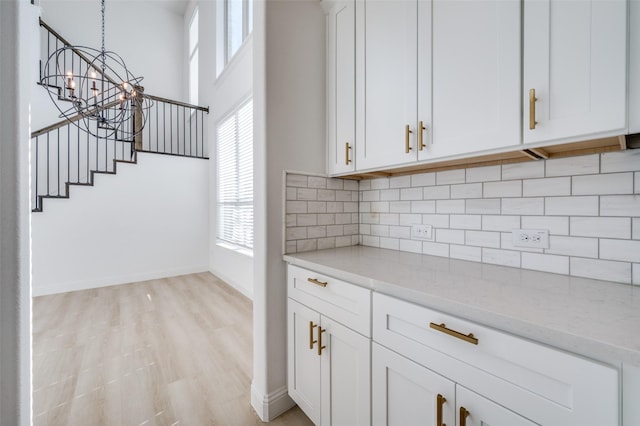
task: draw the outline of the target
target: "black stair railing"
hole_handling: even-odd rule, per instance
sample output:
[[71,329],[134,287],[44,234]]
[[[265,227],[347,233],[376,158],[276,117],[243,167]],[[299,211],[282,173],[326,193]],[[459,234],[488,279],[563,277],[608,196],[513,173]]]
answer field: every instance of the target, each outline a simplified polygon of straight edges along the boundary
[[[32,211],[39,212],[43,211],[43,200],[47,198],[68,198],[70,185],[93,185],[95,174],[115,174],[118,163],[135,163],[137,159],[136,152],[146,152],[196,158],[208,159],[207,132],[205,115],[210,109],[143,93],[144,97],[151,100],[151,107],[146,111],[147,117],[144,129],[132,138],[127,140],[119,138],[117,134],[107,137],[96,137],[76,126],[73,122],[84,118],[79,115],[69,120],[65,119],[32,133]],[[58,48],[69,43],[40,19],[40,25],[43,30],[43,54],[47,59]],[[68,65],[78,72],[86,72],[90,65],[89,59],[71,49],[68,54],[60,58],[68,64],[61,64],[65,70]],[[64,100],[64,81],[48,82],[48,86],[58,87],[58,96]],[[118,102],[105,106],[103,114],[117,114]],[[91,122],[91,133],[98,134],[96,122]],[[117,85],[109,76],[105,76],[112,84]],[[134,120],[126,120],[133,127]],[[132,128],[124,133],[133,134]]]

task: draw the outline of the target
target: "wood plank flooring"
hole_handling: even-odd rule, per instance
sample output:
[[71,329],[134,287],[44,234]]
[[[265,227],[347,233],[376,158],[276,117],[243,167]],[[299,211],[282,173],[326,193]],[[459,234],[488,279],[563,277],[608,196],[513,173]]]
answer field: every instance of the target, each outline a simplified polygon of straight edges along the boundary
[[[240,426],[262,424],[250,405],[250,384],[252,373],[252,302],[208,272],[165,279],[33,298],[33,413],[35,426],[84,425],[223,425]],[[296,407],[268,424],[279,425],[312,425],[307,417]]]

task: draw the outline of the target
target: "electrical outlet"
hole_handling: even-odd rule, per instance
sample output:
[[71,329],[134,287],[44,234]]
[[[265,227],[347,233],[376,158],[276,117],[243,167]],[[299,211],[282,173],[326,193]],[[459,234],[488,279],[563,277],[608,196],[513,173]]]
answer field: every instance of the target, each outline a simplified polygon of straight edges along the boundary
[[512,231],[512,242],[514,247],[539,248],[549,248],[549,230],[543,230],[517,229]]
[[412,225],[411,230],[411,236],[413,239],[432,240],[433,238],[433,229],[432,225]]

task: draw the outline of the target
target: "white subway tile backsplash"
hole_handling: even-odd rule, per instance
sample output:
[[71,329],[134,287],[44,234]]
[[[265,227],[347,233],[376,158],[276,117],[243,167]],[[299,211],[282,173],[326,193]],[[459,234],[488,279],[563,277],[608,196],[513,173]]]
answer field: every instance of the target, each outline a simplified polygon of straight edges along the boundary
[[602,154],[601,163],[601,173],[636,171],[640,170],[640,151],[636,150],[626,150],[628,151],[615,152]]
[[561,176],[583,175],[586,174],[595,174],[599,173],[600,163],[600,157],[598,154],[590,155],[546,160],[546,177]]
[[569,217],[541,216],[522,216],[521,221],[521,225],[523,229],[539,229],[548,230],[551,235],[569,235]]
[[611,174],[588,175],[582,176],[576,176],[572,177],[572,195],[586,195],[629,194],[633,194],[633,173],[613,173]]
[[514,180],[512,181],[488,182],[483,184],[484,188],[483,197],[486,198],[522,197],[522,180]]
[[416,188],[402,188],[400,191],[400,199],[403,200],[422,200],[423,198],[422,188],[418,187],[414,187]]
[[482,252],[480,247],[474,247],[462,245],[458,245],[450,244],[450,257],[456,259],[467,260],[469,261],[480,262],[482,258]]
[[545,200],[545,214],[552,216],[556,215],[561,216],[598,216],[599,207],[598,206],[598,196],[573,196],[571,197],[547,197]]
[[567,256],[550,255],[526,252],[522,252],[521,255],[521,268],[528,269],[561,274],[569,274],[569,257]]
[[465,213],[465,200],[436,200],[436,213],[440,214],[451,213]]
[[557,178],[551,178],[531,179],[523,180],[523,196],[527,197],[534,196],[566,196],[571,195],[571,177],[559,177]]
[[449,257],[449,244],[438,243],[432,242],[423,242],[423,246],[422,251],[423,254],[444,257]]
[[407,175],[403,176],[391,177],[389,180],[389,188],[404,188],[411,187],[411,177],[410,175]]
[[308,188],[325,189],[327,186],[327,178],[314,176],[309,176],[308,179]]
[[576,236],[629,239],[631,236],[631,218],[595,217],[572,217],[570,220],[571,235]]
[[466,199],[481,198],[483,193],[482,183],[471,183],[467,184],[451,185],[450,196],[453,199],[457,199],[462,198]]
[[465,169],[454,169],[456,170],[451,170],[436,172],[436,184],[439,185],[463,183],[465,182]]
[[466,182],[469,183],[480,182],[497,181],[501,180],[501,166],[489,166],[468,168],[466,171]]
[[640,216],[640,195],[622,195],[618,196],[600,196],[600,215],[605,216],[627,216],[636,217]]
[[390,207],[389,211],[392,213],[410,213],[411,211],[411,202],[409,201],[398,201],[394,202],[389,202]]
[[530,162],[524,162],[502,165],[502,180],[526,179],[529,178],[540,178],[545,176],[545,161],[532,161]]
[[460,244],[464,244],[465,240],[465,231],[461,230],[439,229],[435,229],[435,241],[441,243]]
[[515,229],[520,229],[520,216],[512,216],[490,215],[482,215],[482,230],[489,231],[502,231],[509,232]]
[[466,214],[500,214],[501,210],[501,199],[495,198],[494,199],[488,198],[481,199],[472,199],[466,200]]
[[482,262],[492,264],[514,267],[518,268],[521,266],[520,261],[521,256],[520,252],[516,251],[503,250],[490,248],[482,248]]
[[418,213],[422,214],[429,213],[435,213],[436,209],[436,202],[432,200],[426,201],[411,201],[411,213]]
[[439,186],[425,187],[423,190],[423,195],[420,199],[430,200],[443,199],[447,199],[451,198],[450,195],[450,185],[442,185],[444,186]]
[[417,187],[432,186],[436,184],[436,180],[435,173],[431,172],[432,173],[426,173],[411,175],[411,187]]
[[[454,229],[481,230],[481,215],[450,215],[450,227]],[[423,217],[423,224],[424,222],[424,215]]]
[[389,189],[387,190],[381,190],[380,195],[380,200],[383,201],[398,201],[400,198],[400,193],[399,189]]
[[465,239],[466,245],[484,247],[497,248],[501,248],[501,236],[500,232],[482,231],[466,231],[465,235]]
[[501,214],[514,215],[544,215],[544,198],[504,198],[501,203],[502,207]]
[[442,214],[444,215],[432,214],[423,214],[422,217],[422,224],[434,226],[432,227],[437,228],[449,228],[450,219],[450,215]]
[[600,239],[600,258],[602,259],[623,261],[640,263],[640,241],[631,240],[609,239]]
[[[390,177],[359,181],[291,173],[286,176],[284,223],[286,227],[284,249],[289,253],[359,244],[411,252],[622,282],[640,284],[640,150],[626,152],[527,162]],[[549,231],[550,245],[548,249],[513,247],[511,230],[520,229],[544,229]],[[430,241],[412,240],[411,227],[414,223],[433,226],[434,239]]]
[[549,238],[549,248],[544,250],[546,254],[553,254],[575,256],[593,258],[598,258],[598,238],[567,237],[565,236],[557,236],[551,235]]
[[612,281],[626,283],[631,283],[631,264],[626,262],[622,262],[603,260],[579,258],[580,257],[571,257],[571,275],[588,278]]

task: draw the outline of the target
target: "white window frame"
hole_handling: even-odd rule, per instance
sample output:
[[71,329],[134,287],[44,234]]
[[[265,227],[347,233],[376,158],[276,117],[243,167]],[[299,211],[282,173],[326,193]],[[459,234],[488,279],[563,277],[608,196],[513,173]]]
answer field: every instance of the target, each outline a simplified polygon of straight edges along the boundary
[[[248,255],[253,255],[254,221],[253,160],[253,98],[246,99],[228,115],[217,122],[216,127],[216,241],[218,245],[241,252]],[[234,185],[238,185],[236,193],[231,195],[227,200],[223,200],[222,186]],[[227,154],[232,148],[235,155],[224,168],[221,163],[224,159],[224,153],[219,152],[222,148]],[[222,141],[221,136],[229,137],[229,127],[225,136],[219,133],[227,126],[232,126],[233,140]],[[236,175],[234,181],[220,175],[224,169],[228,170],[234,168]],[[250,237],[247,237],[247,222],[245,214],[248,206],[251,206]],[[228,218],[231,222],[224,224],[224,213],[225,207],[231,207],[233,214]],[[251,169],[250,180],[246,176],[246,169],[240,170],[242,158],[245,160],[244,165],[250,164]],[[250,122],[242,122],[243,114],[249,112],[244,108],[250,108]],[[251,200],[246,199],[247,183],[250,182],[251,192]],[[238,229],[232,229],[231,234],[238,234],[238,239],[224,232],[233,227],[239,225]],[[242,130],[251,132],[249,141],[246,134],[241,134]],[[250,161],[246,161],[247,150],[250,150]],[[241,145],[242,141],[246,145]],[[224,142],[224,146],[220,145]]]
[[[223,0],[218,2],[217,13],[217,56],[217,78],[221,75],[226,66],[231,62],[242,49],[253,30],[253,0]],[[235,52],[230,52],[229,21],[229,1],[242,1],[242,42]]]
[[[191,38],[193,34],[192,27],[195,22],[199,30],[199,8],[196,6],[193,12],[189,23],[188,38],[188,61],[189,75],[189,102],[194,105],[197,105],[199,100],[199,71],[198,67],[199,61],[199,32],[195,34],[196,39],[193,48]],[[193,61],[195,55],[196,59],[195,80],[194,78]],[[195,84],[195,99],[193,95],[194,89]]]

